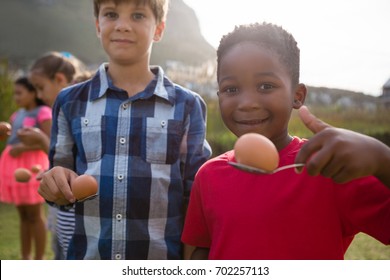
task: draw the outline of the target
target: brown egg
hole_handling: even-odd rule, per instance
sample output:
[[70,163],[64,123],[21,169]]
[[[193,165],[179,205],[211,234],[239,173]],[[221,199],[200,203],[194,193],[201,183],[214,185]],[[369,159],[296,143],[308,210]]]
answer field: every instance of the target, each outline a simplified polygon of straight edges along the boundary
[[34,173],[37,173],[41,171],[42,167],[40,164],[36,164],[31,167],[31,171]]
[[30,179],[32,174],[31,174],[30,170],[29,170],[25,168],[19,168],[15,170],[14,175],[16,181],[19,182],[28,182]]
[[279,155],[277,150],[274,144],[269,139],[262,135],[255,133],[247,133],[238,138],[235,144],[234,148],[236,161],[239,163],[267,171],[271,171],[275,170],[278,166],[279,162]]
[[71,187],[73,194],[77,200],[81,200],[86,198],[97,193],[98,189],[98,185],[96,180],[93,176],[85,174],[81,175],[74,179],[71,185]]
[[12,128],[10,124],[6,122],[0,122],[0,140],[4,140],[10,135],[11,129]]

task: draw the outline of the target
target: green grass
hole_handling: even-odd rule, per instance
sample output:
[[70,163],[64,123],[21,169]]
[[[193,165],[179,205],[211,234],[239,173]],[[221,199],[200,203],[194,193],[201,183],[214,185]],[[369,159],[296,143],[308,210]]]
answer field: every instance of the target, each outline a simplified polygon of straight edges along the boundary
[[[19,230],[19,221],[15,206],[0,203],[0,260],[16,260],[20,259]],[[349,248],[344,258],[352,260],[390,260],[390,246],[385,246],[371,237],[364,234],[358,234]],[[50,233],[48,236],[45,259],[52,259],[53,257],[50,246]]]
[[[8,204],[0,203],[0,260],[20,260],[20,251],[19,228],[19,219],[16,208],[12,205]],[[53,259],[53,253],[51,250],[51,246],[50,242],[51,236],[48,230],[46,250],[45,255],[45,259]]]
[[390,260],[390,246],[385,246],[381,243],[375,239],[363,233],[360,233],[355,237],[353,242],[346,253],[345,259],[356,260]]

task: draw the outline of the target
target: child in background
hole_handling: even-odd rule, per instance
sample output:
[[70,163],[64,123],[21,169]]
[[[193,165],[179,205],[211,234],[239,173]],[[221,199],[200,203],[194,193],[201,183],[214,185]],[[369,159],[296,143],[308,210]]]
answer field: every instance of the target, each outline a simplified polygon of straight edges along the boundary
[[[182,259],[182,245],[180,241],[185,208],[195,174],[200,166],[210,157],[211,151],[205,139],[206,127],[206,105],[199,95],[171,82],[160,67],[149,67],[152,43],[160,40],[164,31],[168,0],[132,1],[94,0],[97,33],[110,61],[101,65],[97,73],[91,80],[62,91],[58,97],[53,110],[54,117],[50,150],[51,169],[43,175],[39,192],[48,200],[60,205],[76,203],[76,229],[68,251],[68,259]],[[76,202],[69,185],[77,176],[85,173],[93,175],[99,183],[98,197],[82,202]]]
[[[234,151],[230,151],[209,161],[201,167],[195,179],[182,238],[183,242],[196,247],[192,259],[342,259],[355,234],[365,232],[385,244],[390,244],[390,149],[376,139],[347,130],[333,128],[317,119],[303,105],[306,95],[306,86],[299,83],[299,50],[293,36],[278,26],[265,23],[239,26],[231,33],[223,37],[217,51],[218,61],[217,76],[219,88],[218,95],[221,115],[225,124],[237,137],[250,132],[262,134],[271,140],[279,150],[280,166],[296,163],[307,163],[300,174],[288,169],[269,175],[248,173],[234,168],[227,163],[235,160]],[[298,109],[302,120],[316,134],[309,141],[288,134],[288,123],[293,109]]]
[[[29,82],[27,78],[23,77],[15,80],[14,99],[17,105],[20,109],[10,116],[10,123],[12,127],[11,134],[7,141],[7,145],[2,153],[0,160],[0,201],[16,205],[20,219],[21,255],[21,259],[43,259],[45,250],[46,238],[45,216],[43,206],[44,200],[38,193],[39,182],[32,177],[28,182],[16,182],[14,174],[15,170],[19,168],[25,168],[29,170],[34,166],[40,166],[46,169],[48,168],[48,160],[47,155],[36,146],[25,145],[18,140],[17,133],[18,129],[23,127],[38,128],[47,135],[49,135],[51,126],[51,109],[38,99],[36,90]],[[32,249],[34,243],[35,255],[32,257]]]
[[[38,96],[44,100],[52,107],[59,92],[64,88],[83,78],[88,78],[88,73],[83,63],[74,56],[66,52],[49,52],[35,61],[31,67],[29,73],[29,78],[38,91]],[[74,231],[74,208],[64,209],[58,209],[53,207],[49,207],[49,222],[48,226],[52,233],[52,245],[55,255],[55,259],[66,259],[67,248]],[[36,130],[27,129],[19,130],[18,135],[22,142],[37,145],[48,154],[49,146],[49,136]]]

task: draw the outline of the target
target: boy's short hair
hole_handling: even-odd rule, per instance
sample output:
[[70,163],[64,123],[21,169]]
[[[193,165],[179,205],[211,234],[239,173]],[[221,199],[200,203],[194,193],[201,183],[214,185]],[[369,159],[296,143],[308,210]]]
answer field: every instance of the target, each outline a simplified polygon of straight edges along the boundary
[[217,76],[219,80],[219,68],[221,59],[226,52],[235,45],[244,42],[250,42],[272,50],[278,55],[281,62],[286,68],[290,74],[293,85],[297,85],[299,83],[300,59],[300,51],[294,38],[292,35],[279,26],[267,23],[255,23],[253,24],[236,26],[232,32],[222,37],[217,52],[217,61],[218,65],[217,70]]
[[116,5],[122,2],[135,2],[137,6],[138,5],[149,5],[151,8],[158,24],[166,20],[168,9],[169,0],[94,0],[94,14],[97,19],[99,13],[100,7],[101,4],[107,2],[114,2]]

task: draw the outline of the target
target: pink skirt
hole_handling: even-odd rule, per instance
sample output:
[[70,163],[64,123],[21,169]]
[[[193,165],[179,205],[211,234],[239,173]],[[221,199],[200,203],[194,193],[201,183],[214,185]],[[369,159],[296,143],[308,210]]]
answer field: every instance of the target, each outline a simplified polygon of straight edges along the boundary
[[22,167],[30,170],[35,165],[39,164],[42,168],[41,170],[47,170],[49,165],[47,154],[42,151],[30,151],[22,153],[20,156],[15,158],[10,155],[11,146],[9,144],[4,150],[0,158],[0,201],[6,203],[18,205],[30,205],[42,203],[45,201],[37,192],[40,182],[36,180],[36,174],[32,172],[31,178],[27,183],[16,182],[14,175],[15,170]]

